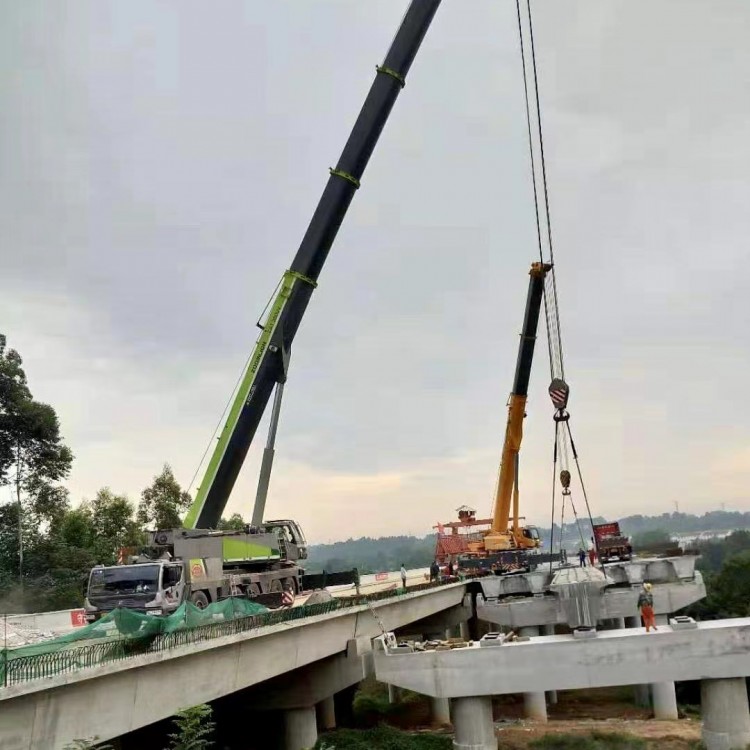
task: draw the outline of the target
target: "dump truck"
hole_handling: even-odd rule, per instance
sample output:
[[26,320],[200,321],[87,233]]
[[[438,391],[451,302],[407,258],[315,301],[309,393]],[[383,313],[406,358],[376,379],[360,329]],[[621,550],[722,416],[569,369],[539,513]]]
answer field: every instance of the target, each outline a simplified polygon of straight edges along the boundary
[[620,560],[624,561],[632,559],[632,546],[629,538],[621,533],[618,521],[600,524],[593,524],[593,530],[599,559],[604,563],[614,560]]

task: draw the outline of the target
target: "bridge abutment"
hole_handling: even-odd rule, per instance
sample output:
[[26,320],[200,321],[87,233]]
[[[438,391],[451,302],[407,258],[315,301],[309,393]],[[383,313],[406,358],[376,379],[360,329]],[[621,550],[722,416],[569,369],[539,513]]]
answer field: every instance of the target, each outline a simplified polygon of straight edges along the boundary
[[750,743],[750,716],[745,678],[736,677],[723,679],[705,679],[701,681],[701,706],[703,719],[702,740],[708,750],[744,750]]

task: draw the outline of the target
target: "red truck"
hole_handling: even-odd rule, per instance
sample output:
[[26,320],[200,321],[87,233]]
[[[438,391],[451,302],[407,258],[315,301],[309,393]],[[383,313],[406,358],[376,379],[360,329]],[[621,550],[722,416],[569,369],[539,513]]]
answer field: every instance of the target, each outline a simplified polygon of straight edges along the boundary
[[622,534],[618,522],[609,522],[611,523],[597,524],[593,525],[593,529],[596,541],[599,557],[602,562],[607,562],[614,559],[623,560],[630,560],[632,557],[632,547],[629,538]]

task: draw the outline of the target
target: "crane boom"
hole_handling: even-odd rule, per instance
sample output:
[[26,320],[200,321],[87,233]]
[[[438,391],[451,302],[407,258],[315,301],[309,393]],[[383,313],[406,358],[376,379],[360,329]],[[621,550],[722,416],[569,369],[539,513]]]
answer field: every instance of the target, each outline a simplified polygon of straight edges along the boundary
[[183,524],[187,528],[214,528],[219,522],[275,384],[285,377],[283,359],[288,353],[325,261],[366,167],[423,39],[442,0],[412,0],[381,66],[377,66],[377,73],[338,162],[330,171],[329,179],[291,266],[284,274],[222,430],[193,503]]
[[[502,550],[515,546],[513,536],[508,529],[514,489],[517,484],[517,470],[518,454],[521,446],[527,394],[546,274],[552,268],[551,264],[536,262],[531,265],[526,305],[512,392],[509,399],[507,423],[491,529],[483,540],[486,551]],[[514,503],[514,527],[511,532],[518,533],[518,503],[517,498]]]

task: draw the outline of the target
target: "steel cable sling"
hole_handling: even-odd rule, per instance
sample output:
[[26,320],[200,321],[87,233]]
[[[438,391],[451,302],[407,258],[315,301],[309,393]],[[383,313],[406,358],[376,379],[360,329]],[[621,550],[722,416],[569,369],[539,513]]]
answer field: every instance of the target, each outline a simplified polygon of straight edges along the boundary
[[[585,545],[583,533],[570,488],[569,454],[572,452],[588,515],[593,531],[593,520],[578,455],[572,435],[567,408],[569,388],[565,380],[564,363],[551,223],[549,195],[544,146],[541,109],[531,7],[530,0],[525,0],[526,18],[521,15],[521,0],[516,0],[520,52],[523,78],[528,141],[540,262],[545,263],[545,242],[551,270],[545,282],[544,303],[551,382],[548,391],[555,410],[554,418],[555,424],[550,539],[550,552],[554,552],[554,541],[557,465],[559,459],[561,468],[559,477],[562,487],[560,548],[561,552],[564,530],[565,503],[567,498],[571,506],[581,541]],[[532,114],[529,93],[529,75],[526,61],[527,53],[524,37],[524,21],[528,26],[528,47],[533,75],[533,87],[536,121],[536,128],[532,127]],[[538,142],[546,231],[542,231],[542,220],[539,191],[537,183],[537,161],[535,157],[533,129],[535,129]]]

